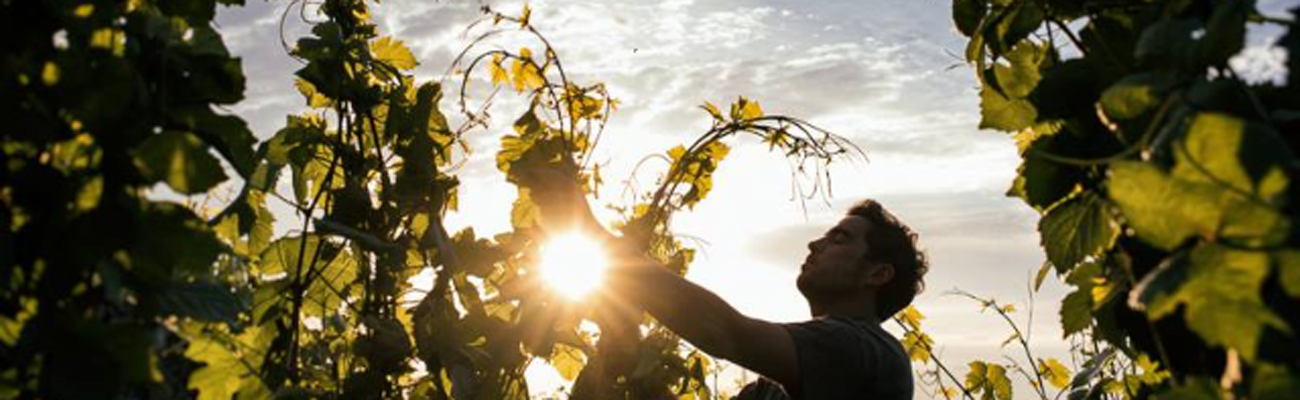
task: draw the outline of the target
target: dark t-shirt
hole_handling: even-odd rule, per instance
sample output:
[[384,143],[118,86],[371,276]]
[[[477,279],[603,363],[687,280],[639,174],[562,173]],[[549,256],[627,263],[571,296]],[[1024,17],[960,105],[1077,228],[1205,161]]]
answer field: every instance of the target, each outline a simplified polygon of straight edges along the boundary
[[828,317],[799,323],[783,324],[795,344],[801,380],[801,393],[786,394],[779,385],[763,378],[745,387],[734,399],[741,400],[838,400],[859,399],[910,400],[913,395],[913,381],[909,358],[898,341],[873,321]]

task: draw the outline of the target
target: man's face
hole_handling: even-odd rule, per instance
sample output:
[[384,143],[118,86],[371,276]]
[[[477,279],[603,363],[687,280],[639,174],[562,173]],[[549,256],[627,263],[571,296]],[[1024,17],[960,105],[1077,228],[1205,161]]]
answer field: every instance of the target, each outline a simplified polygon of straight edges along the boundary
[[868,252],[866,234],[871,227],[869,221],[859,216],[846,216],[837,224],[820,237],[808,244],[810,252],[801,268],[797,283],[798,288],[809,301],[822,301],[844,296],[862,289],[864,285],[868,267],[864,262],[864,257]]

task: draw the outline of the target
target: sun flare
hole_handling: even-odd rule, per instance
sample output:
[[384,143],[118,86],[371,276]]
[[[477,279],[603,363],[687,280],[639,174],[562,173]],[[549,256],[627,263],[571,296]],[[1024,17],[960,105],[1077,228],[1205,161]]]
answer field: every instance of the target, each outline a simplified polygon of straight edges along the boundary
[[569,233],[553,238],[543,246],[541,263],[539,267],[544,279],[550,287],[572,300],[581,299],[597,289],[603,281],[608,262],[604,251],[596,241],[575,233]]

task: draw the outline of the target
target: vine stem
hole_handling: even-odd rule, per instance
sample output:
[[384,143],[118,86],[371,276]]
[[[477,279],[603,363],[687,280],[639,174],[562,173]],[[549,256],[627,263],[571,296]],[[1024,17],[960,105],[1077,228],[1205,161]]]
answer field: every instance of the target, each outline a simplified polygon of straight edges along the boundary
[[[1153,321],[1148,318],[1142,318],[1150,331],[1159,356],[1167,369],[1172,367],[1168,351]],[[1119,264],[1129,282],[1132,287],[1136,287],[1138,282],[1127,257],[1127,252],[1121,252],[1120,254],[1125,255],[1125,258],[1121,259]],[[1170,374],[1176,385],[1182,385],[1178,376],[1174,374]]]
[[1041,398],[1046,399],[1047,397],[1041,372],[1029,346],[1027,339],[1018,326],[1005,310],[994,301],[990,299],[984,299],[967,292],[961,291],[957,291],[956,293],[972,299],[994,309],[996,313],[1004,319],[1013,330],[1015,337],[1022,348],[1028,361],[1033,369],[1038,384],[1036,388]]
[[1061,21],[1055,18],[1049,19],[1050,23],[1058,26],[1058,28],[1062,30],[1078,50],[1086,56],[1088,52],[1087,48],[1082,43],[1079,37]]
[[[331,184],[340,158],[339,153],[334,152],[329,167],[318,191],[304,211],[304,216],[301,240],[299,246],[297,263],[294,281],[291,286],[294,291],[292,301],[294,307],[288,359],[287,363],[289,368],[288,375],[291,382],[296,385],[299,379],[297,365],[298,347],[299,349],[298,332],[301,325],[301,312],[304,293],[307,287],[304,283],[303,264],[311,219],[311,215],[327,193],[323,188]],[[318,261],[322,246],[318,242],[313,255],[309,270],[314,270]],[[340,111],[339,116],[340,121],[344,118]],[[310,271],[305,275],[310,276]]]
[[[924,339],[920,339],[916,342],[924,347],[930,359],[962,392],[965,399],[975,400],[974,396],[965,386],[962,381],[957,379],[953,373],[948,368],[934,353],[933,349]],[[910,333],[915,335],[919,338],[923,338],[920,333],[913,330],[901,321],[898,317],[893,317],[893,321],[905,331],[905,333]]]
[[1140,141],[1126,148],[1121,152],[1107,157],[1087,159],[1063,156],[1040,150],[1031,150],[1025,153],[1029,156],[1038,157],[1050,161],[1062,164],[1083,167],[1089,167],[1107,164],[1127,158],[1145,149],[1150,145],[1152,136],[1165,118],[1177,99],[1181,98],[1180,94],[1175,93],[1167,97],[1145,130]]

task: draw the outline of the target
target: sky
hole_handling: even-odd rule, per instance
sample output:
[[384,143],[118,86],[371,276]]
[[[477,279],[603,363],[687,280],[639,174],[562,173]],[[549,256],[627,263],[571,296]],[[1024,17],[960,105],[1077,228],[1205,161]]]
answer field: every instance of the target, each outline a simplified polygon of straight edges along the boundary
[[[697,107],[706,100],[722,106],[742,96],[759,101],[766,112],[799,117],[846,137],[865,151],[868,160],[833,164],[833,198],[801,202],[792,196],[790,173],[782,157],[755,140],[731,142],[733,150],[716,173],[714,190],[696,209],[677,214],[673,228],[678,234],[699,239],[700,253],[687,278],[713,291],[750,317],[782,322],[808,319],[808,310],[794,283],[808,243],[834,224],[854,201],[875,198],[919,233],[931,263],[925,290],[915,301],[944,361],[961,375],[971,359],[1002,361],[1004,355],[1021,357],[1018,349],[999,346],[1012,332],[994,313],[982,313],[978,303],[949,293],[957,289],[1016,304],[1016,321],[1032,333],[1031,344],[1038,356],[1068,359],[1057,316],[1057,305],[1067,289],[1053,278],[1031,295],[1029,287],[1044,258],[1036,233],[1037,213],[1017,199],[1005,197],[1019,161],[1013,141],[1004,133],[979,130],[978,87],[971,69],[959,58],[966,41],[952,26],[947,0],[757,1],[586,1],[532,0],[532,23],[552,42],[571,80],[584,84],[603,82],[622,105],[612,116],[595,158],[608,182],[596,204],[620,204],[624,178],[643,157],[689,142],[709,129],[709,116]],[[221,9],[216,20],[232,52],[242,58],[248,82],[245,100],[228,110],[246,119],[258,137],[266,140],[283,125],[285,116],[306,109],[292,84],[292,72],[300,67],[281,46],[279,20],[289,2],[249,0],[247,6]],[[513,15],[523,8],[520,1],[387,0],[372,10],[382,33],[405,41],[421,64],[414,72],[419,80],[442,80],[456,54],[469,43],[465,27],[481,17],[481,4]],[[493,164],[496,144],[520,110],[520,98],[505,92],[497,96],[491,127],[467,138],[474,150],[461,170],[460,209],[447,222],[454,227],[472,226],[481,235],[509,230],[509,208],[516,195]],[[1278,36],[1277,31],[1252,32],[1251,47],[1233,64],[1250,77],[1270,80],[1282,75],[1284,51],[1267,45]],[[283,36],[290,45],[308,29],[296,13],[286,19]],[[529,371],[534,390],[560,384],[552,371]],[[1260,9],[1278,16],[1298,0],[1262,0]],[[522,44],[537,44],[509,35],[485,47],[515,50]],[[470,97],[482,98],[487,71],[479,71]],[[455,103],[444,99],[442,112],[454,117]],[[278,214],[289,216],[287,207],[272,205]],[[1021,381],[1016,390],[1022,393],[1030,389]],[[636,175],[651,180],[654,170]]]

